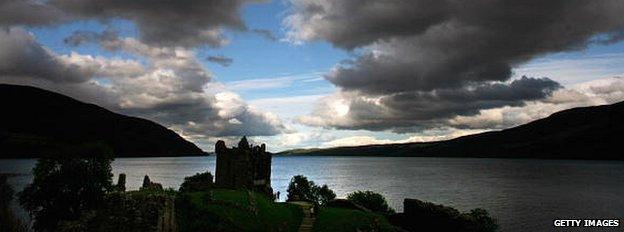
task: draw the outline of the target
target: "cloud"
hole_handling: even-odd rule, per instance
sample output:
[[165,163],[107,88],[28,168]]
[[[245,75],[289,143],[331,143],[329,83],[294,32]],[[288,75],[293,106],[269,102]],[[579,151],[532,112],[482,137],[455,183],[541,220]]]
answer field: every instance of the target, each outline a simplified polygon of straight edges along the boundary
[[208,56],[206,59],[207,61],[218,64],[222,66],[226,67],[230,66],[233,62],[233,60],[234,59],[223,56],[219,55],[220,56]]
[[549,97],[541,101],[528,102],[525,106],[508,106],[497,108],[481,110],[477,114],[469,116],[457,116],[449,119],[448,123],[454,127],[458,128],[479,129],[502,129],[520,125],[539,119],[544,118],[556,112],[570,108],[597,105],[612,104],[624,100],[624,80],[617,77],[615,78],[605,78],[573,85],[567,89],[560,89],[556,91]]
[[484,130],[457,129],[453,128],[444,127],[442,128],[425,130],[417,135],[413,135],[405,139],[379,139],[373,136],[352,136],[335,139],[322,143],[321,147],[333,147],[356,146],[375,144],[387,144],[402,143],[425,142],[447,140],[467,135],[483,132]]
[[310,113],[316,102],[323,97],[327,95],[319,94],[317,95],[305,95],[282,97],[266,98],[254,99],[249,101],[248,103],[253,106],[257,108],[265,110],[276,114],[280,116],[283,120],[292,121],[298,117],[304,114]]
[[240,91],[250,90],[269,89],[283,88],[291,86],[297,82],[311,82],[318,81],[318,73],[314,72],[311,73],[301,74],[267,78],[249,79],[237,81],[226,83],[228,89]]
[[264,29],[253,29],[252,32],[258,35],[259,35],[264,38],[271,41],[277,41],[277,37],[272,33],[272,31]]
[[[507,43],[495,44],[499,46],[514,46],[523,43],[517,50],[547,51],[551,49],[557,50],[581,46],[596,33],[609,33],[601,42],[610,42],[622,36],[616,29],[621,29],[622,18],[618,17],[624,6],[622,2],[617,0],[595,1],[588,0],[522,1],[491,1],[483,0],[466,2],[462,1],[442,0],[391,1],[381,2],[370,0],[347,0],[338,2],[329,0],[310,1],[306,0],[290,0],[294,13],[285,18],[284,24],[291,29],[286,36],[292,41],[326,40],[339,47],[351,49],[394,38],[417,36],[427,36],[432,30],[445,29],[450,33],[446,36],[437,35],[440,39],[455,40],[465,40],[474,46],[483,46],[492,41],[502,42],[511,39]],[[472,37],[454,38],[457,33]],[[469,40],[473,37],[487,39],[487,41]],[[555,41],[545,40],[547,38],[555,39]],[[445,43],[451,41],[439,41]]]
[[27,25],[44,25],[60,21],[64,18],[64,14],[59,10],[38,0],[4,0],[0,2],[0,26]]
[[73,66],[55,54],[39,45],[31,34],[24,30],[19,28],[10,28],[6,29],[0,29],[0,76],[24,77],[32,77],[51,80],[59,82],[67,82],[72,83],[83,82],[89,77],[85,77],[86,71],[77,66]]
[[104,21],[112,19],[124,19],[134,22],[138,30],[140,41],[151,46],[161,46],[170,47],[174,46],[191,47],[206,45],[213,47],[219,47],[229,43],[222,33],[223,27],[235,30],[248,30],[240,15],[241,6],[248,3],[263,2],[259,0],[218,0],[206,1],[200,0],[180,1],[170,0],[162,1],[140,0],[129,1],[119,0],[51,0],[47,1],[25,0],[9,0],[0,3],[0,25],[11,26],[30,25],[28,26],[48,25],[71,21],[95,19]]
[[202,66],[193,50],[180,47],[154,47],[133,38],[120,38],[104,33],[76,33],[68,40],[70,44],[97,43],[103,48],[114,52],[122,51],[138,58],[136,59],[122,59],[78,54],[74,52],[67,55],[56,54],[37,43],[32,35],[20,28],[12,28],[7,31],[0,31],[0,82],[6,83],[31,85],[58,92],[71,96],[80,100],[94,103],[120,113],[151,119],[175,130],[184,136],[195,141],[210,139],[222,136],[250,136],[273,135],[288,131],[279,118],[273,114],[261,111],[247,104],[240,96],[223,88],[217,83],[213,82],[213,75]]
[[502,83],[485,83],[470,86],[460,89],[438,89],[426,92],[404,92],[388,95],[375,96],[363,95],[356,92],[344,91],[326,98],[319,103],[311,115],[299,117],[298,121],[306,125],[339,128],[344,129],[362,129],[379,131],[390,129],[396,132],[410,132],[444,125],[445,119],[460,115],[473,115],[478,113],[480,109],[495,108],[505,106],[521,106],[528,100],[539,100],[548,96],[554,91],[560,88],[559,84],[548,79],[540,79],[524,77],[508,84]]
[[[517,107],[529,102],[548,98],[561,85],[547,78],[514,78],[513,69],[536,58],[550,53],[581,50],[593,43],[612,43],[621,40],[624,29],[624,19],[620,16],[624,8],[624,2],[615,0],[599,1],[569,0],[541,1],[443,1],[434,0],[397,1],[351,0],[337,2],[326,0],[317,1],[291,0],[292,12],[283,22],[288,29],[287,40],[297,43],[315,40],[324,40],[339,48],[351,51],[354,57],[337,65],[325,75],[326,79],[340,88],[340,92],[332,97],[333,101],[322,101],[313,114],[299,119],[304,124],[345,129],[389,130],[400,132],[408,132],[447,125],[446,119],[458,116],[471,116],[483,110],[506,106]],[[337,102],[341,102],[347,107],[337,107]]]

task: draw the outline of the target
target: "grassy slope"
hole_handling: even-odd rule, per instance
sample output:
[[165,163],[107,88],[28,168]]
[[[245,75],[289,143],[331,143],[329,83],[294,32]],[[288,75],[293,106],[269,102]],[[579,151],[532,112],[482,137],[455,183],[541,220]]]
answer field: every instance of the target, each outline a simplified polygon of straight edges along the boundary
[[251,200],[247,191],[223,190],[214,190],[212,200],[209,200],[209,194],[205,192],[198,192],[180,195],[177,205],[177,215],[178,223],[182,232],[187,231],[296,231],[302,219],[302,211],[298,206],[282,203],[274,203],[263,196],[254,192]]
[[317,217],[314,227],[314,232],[338,232],[369,231],[378,231],[382,232],[387,231],[394,231],[392,227],[386,219],[382,216],[377,214],[355,210],[338,208],[325,208],[320,210],[319,214]]

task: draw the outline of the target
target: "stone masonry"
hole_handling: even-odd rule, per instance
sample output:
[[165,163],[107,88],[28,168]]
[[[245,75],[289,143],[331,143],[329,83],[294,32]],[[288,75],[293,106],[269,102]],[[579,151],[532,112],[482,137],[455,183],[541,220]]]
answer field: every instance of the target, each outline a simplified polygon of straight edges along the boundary
[[237,147],[227,148],[224,141],[218,141],[215,146],[215,151],[217,158],[215,183],[218,187],[236,189],[246,189],[266,194],[267,196],[272,197],[273,193],[270,182],[271,168],[271,154],[266,152],[266,148],[265,144],[258,146],[250,146],[246,138],[247,137],[243,137]]

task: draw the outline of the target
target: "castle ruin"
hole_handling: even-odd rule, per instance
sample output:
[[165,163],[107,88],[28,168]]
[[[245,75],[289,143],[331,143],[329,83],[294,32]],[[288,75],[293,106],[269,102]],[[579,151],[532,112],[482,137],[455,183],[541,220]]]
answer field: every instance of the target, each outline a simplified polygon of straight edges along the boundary
[[215,184],[220,187],[234,189],[247,189],[266,194],[271,197],[273,196],[273,191],[271,187],[270,177],[271,173],[271,154],[267,153],[265,144],[258,146],[250,146],[246,138],[247,137],[243,137],[237,147],[227,148],[224,141],[218,141],[215,146],[215,152],[217,157],[216,166],[216,171]]

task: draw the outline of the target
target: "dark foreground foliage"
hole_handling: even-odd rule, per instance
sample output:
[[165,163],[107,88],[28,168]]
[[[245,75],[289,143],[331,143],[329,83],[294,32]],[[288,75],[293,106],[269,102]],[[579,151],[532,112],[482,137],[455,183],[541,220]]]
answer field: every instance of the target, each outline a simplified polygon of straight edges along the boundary
[[60,157],[39,159],[33,171],[34,181],[19,194],[20,205],[26,209],[34,220],[33,229],[37,231],[56,231],[61,221],[78,220],[83,212],[98,209],[104,202],[104,196],[112,187],[112,180],[111,166],[112,156],[109,148],[100,144],[89,144],[62,151],[66,156]]
[[262,194],[248,191],[220,189],[214,189],[210,191],[202,192],[180,193],[176,201],[176,218],[180,232],[226,231],[297,231],[303,215],[301,208],[296,205],[284,203],[275,203]]
[[78,220],[61,222],[58,232],[96,231],[95,232],[125,231],[148,232],[156,231],[159,217],[162,213],[168,201],[172,202],[175,197],[175,191],[152,191],[142,190],[144,191],[122,192],[114,192],[107,194],[104,199],[105,204],[96,210],[93,210],[83,213]]
[[416,199],[405,199],[404,204],[404,212],[390,216],[390,222],[395,225],[409,231],[429,231],[452,232],[491,232],[498,231],[498,226],[495,219],[490,216],[486,210],[477,208],[467,213],[462,213],[453,208],[428,202],[424,202]]
[[385,214],[395,213],[394,209],[390,208],[384,196],[381,195],[381,194],[370,191],[358,191],[348,194],[347,199],[352,202],[362,206],[374,212]]
[[183,182],[179,190],[181,192],[190,192],[203,191],[207,191],[213,188],[214,187],[213,176],[210,172],[206,172],[202,173],[198,173],[192,176],[185,177]]
[[11,209],[9,205],[13,198],[14,191],[11,187],[7,182],[7,175],[0,173],[0,231],[9,231],[16,232],[27,231],[27,227],[19,218],[15,216]]
[[325,207],[321,208],[314,225],[313,231],[318,232],[343,232],[364,231],[387,232],[394,232],[395,229],[384,216],[376,213],[344,208]]
[[287,201],[293,201],[300,200],[312,202],[318,205],[324,205],[328,202],[334,199],[337,195],[326,185],[320,186],[316,185],[313,181],[309,181],[305,176],[301,175],[297,175],[292,178],[287,189],[288,195]]

